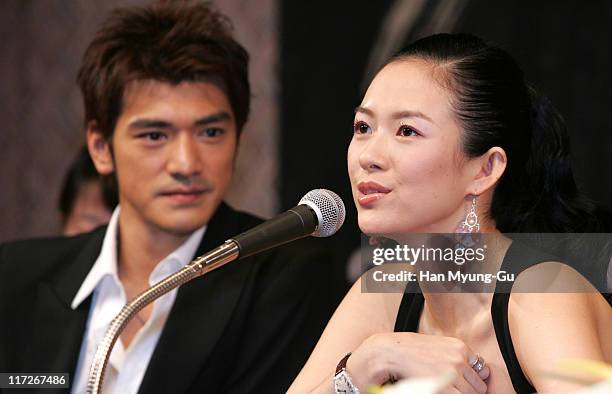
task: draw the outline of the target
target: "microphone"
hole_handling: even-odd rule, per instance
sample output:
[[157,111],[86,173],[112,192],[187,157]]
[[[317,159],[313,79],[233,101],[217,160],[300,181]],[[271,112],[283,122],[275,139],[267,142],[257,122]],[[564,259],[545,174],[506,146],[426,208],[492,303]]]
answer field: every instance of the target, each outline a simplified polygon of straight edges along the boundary
[[239,249],[239,258],[243,258],[303,237],[311,235],[318,237],[327,237],[333,235],[343,224],[345,217],[345,207],[340,197],[334,192],[324,189],[316,189],[309,192],[299,201],[298,205],[275,217],[249,230],[234,237],[230,240],[236,243]]
[[198,257],[177,272],[166,277],[128,302],[110,324],[96,351],[91,367],[87,387],[87,394],[98,394],[102,388],[106,366],[113,347],[122,330],[133,317],[147,305],[171,290],[237,259],[243,258],[309,235],[324,237],[333,235],[343,224],[345,217],[345,207],[339,196],[333,192],[323,189],[316,189],[307,193],[300,201],[297,206],[261,224],[226,241],[222,245],[203,255]]

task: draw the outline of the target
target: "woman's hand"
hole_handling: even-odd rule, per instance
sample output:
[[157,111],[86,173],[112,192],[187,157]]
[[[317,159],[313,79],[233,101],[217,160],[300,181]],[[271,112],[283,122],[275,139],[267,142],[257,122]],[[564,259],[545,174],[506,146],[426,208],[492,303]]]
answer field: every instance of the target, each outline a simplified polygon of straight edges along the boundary
[[478,374],[472,367],[476,360],[476,354],[460,340],[455,338],[411,333],[385,333],[369,336],[349,357],[346,368],[354,384],[363,392],[371,385],[384,383],[405,378],[442,375],[450,370],[455,372],[457,377],[450,392],[471,393],[486,393],[487,387],[485,381],[488,377],[490,372],[486,365]]

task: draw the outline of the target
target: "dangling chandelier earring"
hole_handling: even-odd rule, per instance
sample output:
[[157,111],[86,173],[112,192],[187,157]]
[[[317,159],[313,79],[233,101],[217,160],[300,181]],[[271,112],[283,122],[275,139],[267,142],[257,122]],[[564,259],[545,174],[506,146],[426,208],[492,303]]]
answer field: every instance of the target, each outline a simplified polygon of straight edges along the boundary
[[480,228],[476,211],[476,196],[473,196],[471,205],[470,210],[466,216],[465,220],[461,223],[459,227],[457,232],[462,233],[468,233],[479,232]]
[[[455,249],[473,248],[481,242],[480,225],[478,221],[478,217],[476,211],[476,198],[475,194],[472,198],[470,209],[465,218],[458,227],[456,231],[455,238],[456,242]],[[463,263],[459,264],[455,261],[456,265],[462,265]]]

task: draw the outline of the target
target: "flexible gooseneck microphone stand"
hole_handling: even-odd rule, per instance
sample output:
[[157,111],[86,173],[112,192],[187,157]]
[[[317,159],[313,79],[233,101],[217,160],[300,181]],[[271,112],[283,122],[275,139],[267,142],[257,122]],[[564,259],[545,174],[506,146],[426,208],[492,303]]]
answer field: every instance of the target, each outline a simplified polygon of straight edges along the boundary
[[87,394],[98,394],[101,390],[107,363],[112,349],[120,334],[131,319],[146,306],[170,291],[196,278],[214,270],[236,259],[246,257],[305,236],[327,237],[332,235],[342,226],[345,216],[345,207],[339,196],[333,192],[323,189],[316,189],[309,192],[302,198],[297,206],[227,241],[219,247],[197,258],[175,273],[165,278],[140,294],[124,306],[120,312],[112,321],[96,351],[90,371],[87,386]]
[[107,363],[112,349],[122,331],[132,318],[147,305],[174,289],[194,279],[218,268],[238,258],[239,254],[239,248],[236,242],[228,239],[224,244],[210,252],[197,258],[177,272],[167,277],[142,293],[125,305],[117,316],[112,321],[103,339],[97,348],[91,368],[87,385],[87,394],[96,394],[100,392],[102,385]]

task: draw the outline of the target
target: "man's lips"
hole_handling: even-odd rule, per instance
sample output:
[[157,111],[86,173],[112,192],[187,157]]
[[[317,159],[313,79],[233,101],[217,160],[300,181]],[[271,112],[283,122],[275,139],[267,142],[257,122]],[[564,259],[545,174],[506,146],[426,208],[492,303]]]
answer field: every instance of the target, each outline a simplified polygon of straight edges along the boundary
[[163,197],[166,197],[178,202],[191,202],[197,200],[201,196],[206,193],[210,191],[209,189],[195,188],[188,189],[176,189],[164,191],[159,194]]
[[361,182],[357,185],[359,193],[358,197],[358,201],[361,206],[367,206],[371,205],[386,195],[391,192],[391,189],[385,187],[375,182]]

